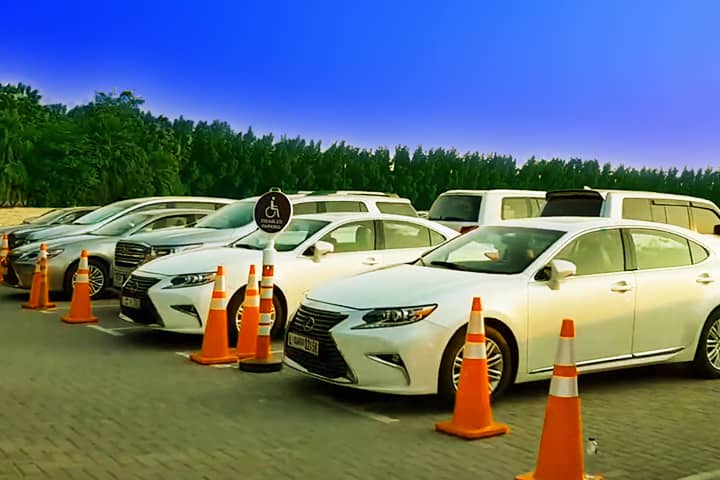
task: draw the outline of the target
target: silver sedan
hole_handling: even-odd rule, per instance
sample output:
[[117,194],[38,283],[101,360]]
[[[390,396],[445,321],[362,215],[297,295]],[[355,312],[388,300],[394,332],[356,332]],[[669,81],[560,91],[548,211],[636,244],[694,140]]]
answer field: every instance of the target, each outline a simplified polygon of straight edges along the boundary
[[[103,294],[111,283],[111,273],[116,241],[130,237],[135,233],[154,231],[162,229],[181,228],[192,225],[212,211],[205,209],[163,209],[144,211],[121,217],[89,233],[44,241],[47,247],[49,292],[63,292],[69,296],[72,292],[75,275],[82,249],[88,250],[90,288],[92,298],[96,298]],[[37,242],[13,249],[9,254],[7,270],[5,274],[4,283],[17,288],[31,289],[33,274],[42,242]]]

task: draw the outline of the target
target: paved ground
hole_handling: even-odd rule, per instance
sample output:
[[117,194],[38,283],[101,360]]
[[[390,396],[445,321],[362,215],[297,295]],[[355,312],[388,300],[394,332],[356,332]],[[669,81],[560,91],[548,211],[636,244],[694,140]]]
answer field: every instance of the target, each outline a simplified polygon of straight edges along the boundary
[[[494,407],[495,419],[510,424],[512,433],[491,440],[465,441],[434,432],[434,422],[449,419],[452,412],[427,398],[386,397],[330,387],[305,378],[286,368],[275,374],[251,374],[234,369],[199,366],[178,354],[198,350],[202,338],[130,329],[116,317],[118,311],[112,299],[94,303],[102,329],[66,325],[59,321],[59,313],[68,310],[67,302],[59,303],[59,312],[43,313],[22,310],[19,305],[27,296],[5,288],[0,289],[0,478],[105,479],[413,479],[509,479],[533,468],[548,388],[547,382],[518,387]],[[637,370],[629,373],[580,377],[585,434],[599,439],[599,455],[588,458],[588,471],[605,473],[607,479],[674,479],[720,469],[720,416],[720,383],[687,378],[682,369],[662,367]]]

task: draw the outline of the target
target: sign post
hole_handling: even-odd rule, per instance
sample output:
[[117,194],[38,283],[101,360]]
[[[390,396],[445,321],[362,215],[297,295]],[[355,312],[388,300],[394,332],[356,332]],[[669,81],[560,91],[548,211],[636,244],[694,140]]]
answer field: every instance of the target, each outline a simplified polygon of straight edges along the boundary
[[288,197],[279,190],[275,188],[261,196],[256,203],[254,213],[254,219],[260,230],[269,234],[269,240],[263,252],[263,263],[260,287],[260,316],[258,328],[256,352],[254,358],[240,359],[238,363],[239,370],[262,373],[282,370],[282,359],[273,358],[272,354],[270,333],[272,329],[273,321],[272,317],[273,305],[275,241],[275,236],[286,228],[292,217],[292,205]]

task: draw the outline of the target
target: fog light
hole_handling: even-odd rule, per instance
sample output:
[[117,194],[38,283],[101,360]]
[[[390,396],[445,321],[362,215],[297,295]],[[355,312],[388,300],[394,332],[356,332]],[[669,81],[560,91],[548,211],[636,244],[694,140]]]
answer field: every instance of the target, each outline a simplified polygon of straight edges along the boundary
[[196,318],[196,319],[201,327],[202,323],[200,317],[197,311],[193,305],[172,305],[171,308],[173,309],[192,316]]

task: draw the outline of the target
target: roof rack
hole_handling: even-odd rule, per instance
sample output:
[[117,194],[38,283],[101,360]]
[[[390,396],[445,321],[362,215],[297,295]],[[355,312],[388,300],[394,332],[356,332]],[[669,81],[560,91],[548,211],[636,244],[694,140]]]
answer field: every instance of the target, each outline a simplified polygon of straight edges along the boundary
[[374,196],[389,197],[393,197],[397,198],[399,196],[394,193],[389,193],[373,191],[346,190],[345,190],[317,190],[307,194],[310,195],[355,195]]

